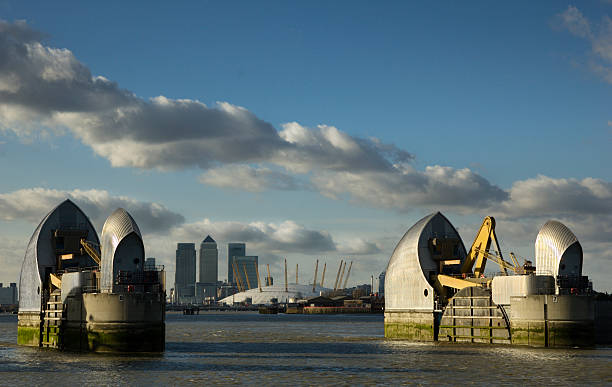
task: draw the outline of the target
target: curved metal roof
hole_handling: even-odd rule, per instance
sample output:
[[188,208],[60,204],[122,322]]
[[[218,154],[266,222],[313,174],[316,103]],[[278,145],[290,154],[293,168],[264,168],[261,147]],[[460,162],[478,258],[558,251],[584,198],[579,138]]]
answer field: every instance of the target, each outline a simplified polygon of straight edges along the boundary
[[459,258],[462,263],[467,255],[462,241],[457,231],[447,218],[439,212],[424,217],[412,226],[405,234],[396,247],[389,261],[386,271],[384,287],[385,293],[385,309],[390,311],[395,310],[433,310],[434,304],[434,290],[428,280],[430,272],[439,273],[439,264],[433,260],[429,248],[429,239],[434,237],[455,238],[459,240]]
[[129,213],[124,208],[117,208],[107,219],[103,227],[101,247],[101,258],[100,269],[101,273],[100,288],[106,290],[111,290],[114,276],[115,254],[119,246],[129,235],[135,235],[139,244],[138,248],[141,252],[142,257],[137,257],[144,260],[144,246],[142,242],[142,237],[139,229],[136,223]]
[[42,284],[46,268],[50,268],[52,273],[56,271],[56,258],[51,236],[52,231],[58,229],[83,229],[88,231],[87,240],[99,245],[98,236],[91,222],[82,210],[70,200],[66,199],[49,212],[41,221],[35,230],[29,241],[22,265],[19,286],[19,311],[40,311],[41,305]]
[[[549,275],[558,276],[561,262],[563,258],[579,261],[579,266],[580,272],[582,265],[582,249],[577,238],[568,227],[559,221],[551,220],[544,224],[537,236],[535,244],[536,273],[540,275]],[[577,245],[571,249],[572,245]]]
[[271,304],[271,299],[276,298],[278,303],[288,303],[290,298],[309,298],[319,296],[320,292],[326,292],[332,289],[324,288],[319,285],[315,286],[315,292],[312,291],[312,285],[296,284],[287,284],[287,292],[285,292],[285,285],[275,285],[262,287],[262,291],[260,293],[259,288],[255,288],[229,296],[221,300],[220,303],[231,304],[234,302],[244,302],[247,298],[251,298],[251,303],[256,305],[259,304]]

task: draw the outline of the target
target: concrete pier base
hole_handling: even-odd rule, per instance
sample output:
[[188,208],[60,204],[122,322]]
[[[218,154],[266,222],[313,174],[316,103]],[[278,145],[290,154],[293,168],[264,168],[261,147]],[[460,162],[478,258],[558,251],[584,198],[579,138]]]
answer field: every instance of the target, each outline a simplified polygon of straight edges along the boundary
[[595,345],[595,323],[594,300],[592,296],[559,295],[531,295],[523,297],[511,297],[511,313],[510,320],[512,344],[519,345],[527,345],[537,347],[590,347]]
[[66,320],[63,327],[63,341],[65,349],[77,351],[110,352],[160,352],[165,350],[165,301],[162,294],[136,293],[86,293],[67,298],[65,302],[66,308]]
[[39,347],[40,346],[41,324],[41,316],[40,312],[19,312],[18,317],[18,338],[17,340],[19,345]]
[[83,306],[86,324],[82,334],[86,335],[86,350],[98,352],[159,352],[165,349],[165,301],[162,294],[136,293],[91,293],[83,295]]
[[384,318],[385,337],[393,339],[404,339],[414,341],[435,341],[434,328],[434,315],[433,311],[385,311]]

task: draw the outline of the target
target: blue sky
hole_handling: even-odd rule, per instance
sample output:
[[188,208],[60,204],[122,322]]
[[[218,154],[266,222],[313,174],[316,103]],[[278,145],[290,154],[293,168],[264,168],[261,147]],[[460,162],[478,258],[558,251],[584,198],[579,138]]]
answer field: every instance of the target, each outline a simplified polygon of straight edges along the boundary
[[[175,242],[199,242],[209,232],[222,243],[236,240],[246,230],[261,232],[266,242],[246,240],[251,252],[273,263],[285,256],[314,270],[314,258],[325,256],[330,264],[349,254],[356,261],[354,281],[365,282],[383,269],[394,246],[408,227],[428,211],[441,210],[461,229],[465,244],[469,244],[482,217],[495,214],[503,243],[529,257],[538,228],[549,218],[562,219],[577,235],[585,249],[585,269],[600,290],[612,290],[609,265],[612,224],[612,174],[610,170],[612,135],[612,3],[600,1],[577,4],[558,2],[459,3],[373,2],[201,2],[185,5],[111,2],[100,7],[80,2],[0,2],[0,18],[9,24],[24,19],[26,28],[45,35],[25,44],[69,50],[69,56],[92,74],[117,83],[111,97],[130,100],[111,105],[164,109],[169,104],[149,102],[152,97],[198,100],[208,107],[191,106],[200,117],[221,102],[245,108],[258,120],[253,127],[226,126],[227,141],[208,145],[211,126],[195,124],[178,108],[171,111],[200,146],[174,146],[172,123],[151,128],[138,117],[122,130],[135,144],[118,149],[104,138],[109,126],[91,128],[82,123],[104,114],[91,106],[70,119],[57,115],[76,112],[75,106],[50,107],[24,99],[0,99],[0,202],[6,215],[0,215],[0,233],[9,247],[0,252],[0,259],[17,266],[42,208],[29,211],[14,203],[52,202],[51,198],[73,195],[98,208],[117,203],[138,206],[162,205],[167,214],[178,214],[185,219],[145,238],[149,250],[172,269]],[[233,136],[260,130],[252,143],[263,143],[260,153],[231,145]],[[393,149],[409,153],[399,164],[371,141],[372,136]],[[97,201],[75,194],[74,190],[96,190],[108,196]],[[282,133],[292,121],[299,124],[277,145],[270,128]],[[336,134],[350,143],[346,153],[331,145]],[[318,145],[297,142],[291,135],[316,136]],[[164,138],[153,153],[147,136],[155,133]],[[15,281],[18,269],[0,273],[3,282]],[[54,72],[75,64],[56,57]],[[280,225],[288,220],[297,226],[285,236]],[[34,73],[16,72],[22,82]],[[285,154],[287,143],[300,145]],[[234,175],[233,183],[219,178]],[[49,101],[62,96],[47,94]]]

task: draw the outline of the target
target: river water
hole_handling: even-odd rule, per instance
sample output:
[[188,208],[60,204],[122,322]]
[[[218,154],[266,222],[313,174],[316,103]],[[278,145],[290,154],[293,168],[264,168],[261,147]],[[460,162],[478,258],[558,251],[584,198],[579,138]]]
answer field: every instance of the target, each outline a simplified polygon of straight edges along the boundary
[[503,346],[438,344],[432,343],[420,344],[384,339],[383,315],[261,315],[250,312],[219,312],[188,316],[168,312],[166,328],[166,351],[159,355],[113,355],[72,353],[16,346],[17,315],[0,315],[0,385],[138,385],[193,385],[216,384],[302,385],[391,385],[410,384],[427,385],[612,385],[612,348],[558,350]]

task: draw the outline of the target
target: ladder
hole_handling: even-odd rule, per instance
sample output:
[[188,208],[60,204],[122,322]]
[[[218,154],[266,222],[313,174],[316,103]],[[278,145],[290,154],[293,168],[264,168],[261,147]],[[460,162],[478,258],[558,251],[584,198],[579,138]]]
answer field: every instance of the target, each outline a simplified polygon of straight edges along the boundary
[[47,348],[62,348],[62,324],[65,318],[64,315],[64,306],[61,300],[61,293],[60,289],[55,289],[50,295],[49,299],[47,302],[41,328],[41,346]]

